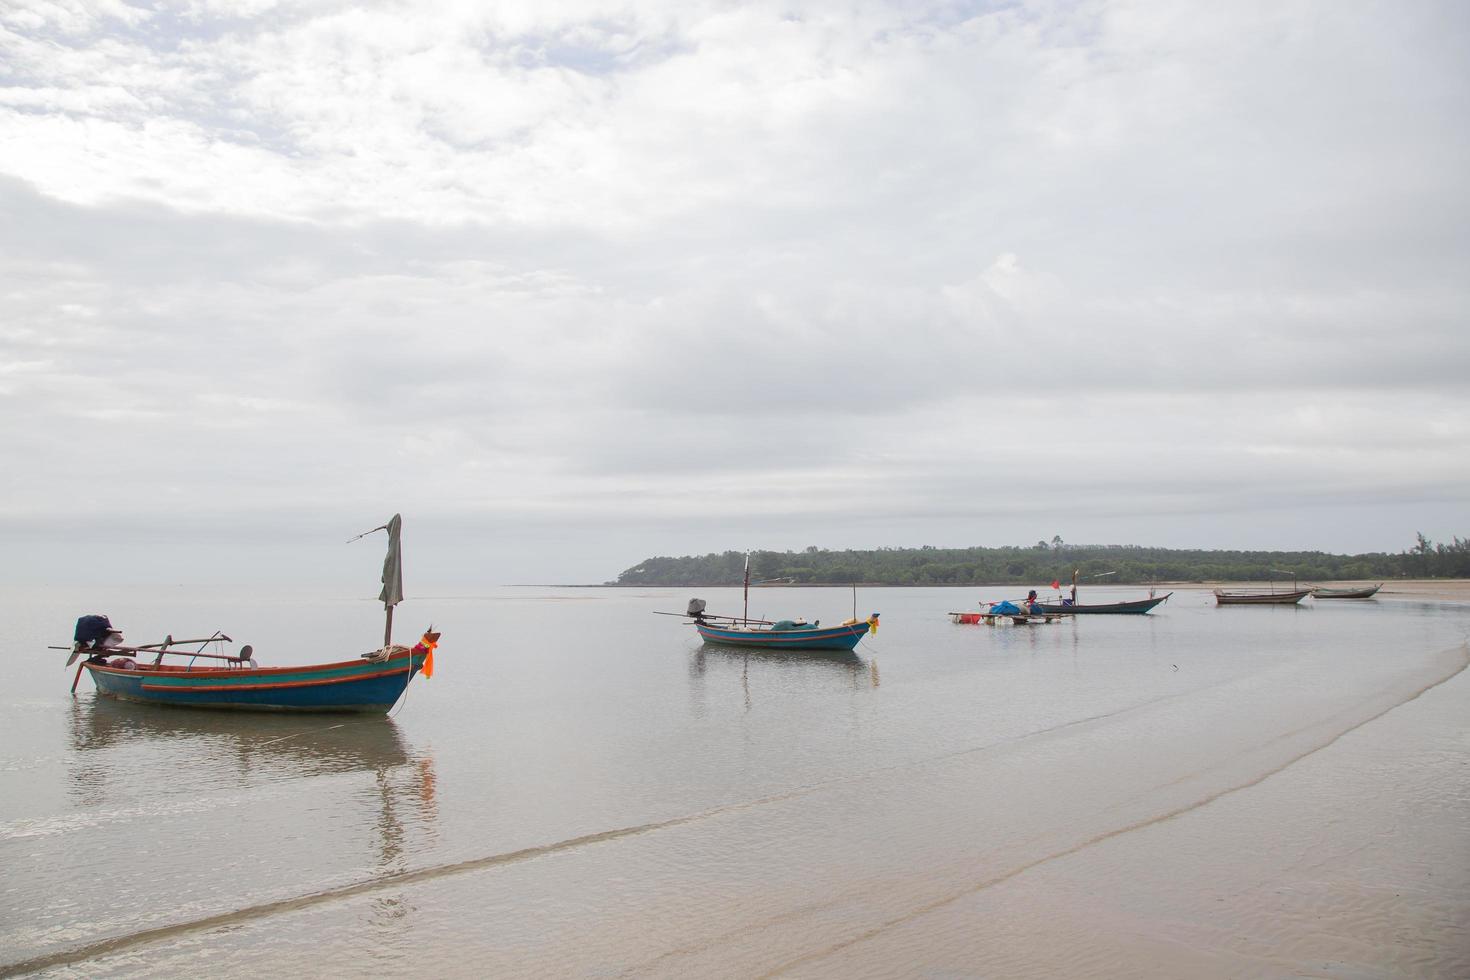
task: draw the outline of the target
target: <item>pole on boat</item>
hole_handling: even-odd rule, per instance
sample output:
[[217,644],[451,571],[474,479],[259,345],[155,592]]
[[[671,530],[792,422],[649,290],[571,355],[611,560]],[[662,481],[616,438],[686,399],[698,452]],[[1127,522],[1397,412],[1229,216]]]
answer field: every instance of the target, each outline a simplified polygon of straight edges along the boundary
[[391,643],[393,608],[403,598],[400,538],[402,520],[400,514],[395,514],[387,524],[369,530],[350,539],[348,543],[380,530],[387,532],[389,539],[388,550],[384,562],[381,579],[382,588],[378,599],[384,603],[386,612],[384,645],[385,650]]
[[750,620],[750,551],[745,552],[745,613],[741,615]]
[[745,557],[744,574],[744,608],[743,615],[748,621],[748,607],[750,576],[750,555],[748,551]]

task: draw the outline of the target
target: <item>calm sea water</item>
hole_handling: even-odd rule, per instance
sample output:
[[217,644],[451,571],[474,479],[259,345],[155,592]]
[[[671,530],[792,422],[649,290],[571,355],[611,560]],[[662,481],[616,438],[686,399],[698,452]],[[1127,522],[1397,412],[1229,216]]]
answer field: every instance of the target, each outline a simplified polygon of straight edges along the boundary
[[[1095,617],[1035,627],[954,626],[945,615],[1008,589],[860,590],[857,613],[882,612],[882,628],[852,655],[761,655],[702,645],[682,621],[650,612],[683,609],[689,591],[503,589],[487,594],[413,599],[398,608],[399,640],[433,624],[443,632],[434,679],[416,681],[394,717],[236,716],[98,700],[86,680],[73,700],[61,652],[76,615],[104,611],[135,641],[224,629],[269,665],[346,659],[374,646],[382,631],[377,603],[302,597],[256,599],[185,589],[8,597],[0,609],[12,669],[0,701],[0,973],[22,964],[56,976],[241,975],[290,969],[309,974],[657,976],[1110,974],[1279,975],[1339,962],[1345,975],[1466,975],[1469,878],[1465,607],[1387,599],[1272,608],[1216,608],[1206,592],[1179,593],[1149,617]],[[853,612],[848,589],[755,590],[751,613],[839,621]],[[1281,888],[1341,896],[1367,868],[1397,899],[1366,889],[1337,916],[1360,926],[1323,936],[1323,909],[1294,926]],[[702,590],[712,610],[738,611],[739,590]],[[1140,589],[1095,589],[1090,601],[1138,597]],[[1261,895],[1276,889],[1278,909],[1264,915]]]

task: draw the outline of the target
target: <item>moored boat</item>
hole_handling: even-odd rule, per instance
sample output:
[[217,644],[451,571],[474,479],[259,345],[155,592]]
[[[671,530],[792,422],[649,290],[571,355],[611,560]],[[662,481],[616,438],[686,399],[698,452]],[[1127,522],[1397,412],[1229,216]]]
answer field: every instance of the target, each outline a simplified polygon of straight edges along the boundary
[[[1062,614],[1147,614],[1157,606],[1170,598],[1172,592],[1157,597],[1151,593],[1147,598],[1110,603],[1082,604],[1077,602],[1079,570],[1073,570],[1071,578],[1071,590],[1070,599],[1062,598],[1056,603],[1038,603],[1044,612]],[[1103,578],[1117,574],[1115,570],[1088,577],[1092,578]],[[1054,580],[1051,587],[1059,589],[1061,584]]]
[[1014,625],[1044,624],[1058,621],[1065,613],[1047,612],[1037,601],[1034,589],[1024,601],[1003,600],[988,603],[984,610],[972,612],[954,612],[948,613],[955,624],[983,624],[993,626],[1004,620],[1008,620]]
[[767,621],[749,618],[750,557],[747,553],[744,568],[744,611],[741,617],[707,614],[705,599],[691,598],[684,613],[660,612],[656,614],[687,617],[705,642],[778,651],[852,651],[861,639],[870,632],[877,633],[879,613],[872,613],[865,621],[856,617],[856,586],[854,586],[854,616],[838,626],[822,628],[819,620],[809,624],[802,620]]
[[[437,634],[429,633],[412,648],[396,646],[381,660],[360,659],[331,663],[283,667],[253,667],[237,658],[224,658],[233,662],[223,666],[142,663],[130,658],[153,650],[119,647],[106,652],[116,655],[100,663],[90,658],[82,663],[100,695],[124,700],[195,707],[258,710],[327,712],[387,712],[431,656]],[[164,653],[193,658],[195,650],[168,651]]]
[[1267,604],[1284,605],[1299,603],[1303,598],[1310,594],[1311,590],[1298,590],[1278,592],[1250,592],[1215,589],[1213,592],[1219,605]]
[[1339,588],[1317,587],[1310,590],[1313,599],[1365,599],[1373,597],[1382,587],[1382,583],[1371,587],[1359,588]]
[[[106,616],[90,615],[79,618],[67,666],[84,657],[71,686],[73,694],[84,670],[92,679],[99,696],[164,705],[250,710],[326,712],[387,712],[399,698],[417,672],[432,677],[433,656],[440,634],[430,628],[412,648],[391,643],[393,608],[402,598],[400,543],[401,516],[397,515],[385,525],[374,529],[388,531],[389,549],[384,563],[380,599],[386,606],[384,646],[353,660],[295,666],[260,667],[249,644],[234,654],[223,652],[232,639],[220,631],[204,639],[175,640],[170,636],[160,643],[128,646]],[[163,663],[164,656],[187,658],[187,663]]]
[[835,627],[821,627],[819,623],[807,624],[790,621],[779,621],[767,624],[731,622],[727,624],[695,620],[696,630],[705,642],[775,650],[853,650],[861,639],[876,625],[878,616],[874,614],[869,620],[850,621]]
[[1048,613],[1081,614],[1145,614],[1170,598],[1172,592],[1161,596],[1111,603],[1092,604],[1062,603],[1040,603],[1041,608]]
[[1007,619],[1014,625],[1030,625],[1050,623],[1061,620],[1064,614],[1019,611],[1015,612],[996,612],[988,610],[977,612],[953,612],[949,613],[953,623],[969,625],[980,624],[992,626]]

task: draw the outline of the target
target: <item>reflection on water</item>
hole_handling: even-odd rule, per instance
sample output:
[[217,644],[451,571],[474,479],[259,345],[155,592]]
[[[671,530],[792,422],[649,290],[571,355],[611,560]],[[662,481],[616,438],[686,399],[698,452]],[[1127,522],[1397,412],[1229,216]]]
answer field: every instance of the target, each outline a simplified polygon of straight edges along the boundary
[[689,672],[693,699],[697,711],[703,711],[707,679],[732,676],[738,670],[744,709],[749,712],[753,703],[753,692],[828,687],[835,679],[845,688],[878,687],[879,681],[876,660],[869,662],[851,651],[774,651],[744,648],[706,643],[698,647],[691,656]]
[[835,668],[850,673],[861,669],[866,663],[853,651],[811,650],[791,650],[775,651],[719,645],[706,643],[696,650],[694,661],[697,670],[704,672],[712,662],[737,662],[747,665],[753,662],[777,665],[779,669],[790,669],[795,670],[810,666]]
[[221,712],[139,704],[98,697],[73,701],[70,706],[70,741],[79,759],[85,761],[89,753],[112,749],[135,749],[145,754],[187,752],[195,764],[232,768],[244,779],[256,772],[284,769],[301,776],[389,768],[406,764],[410,759],[394,721],[380,716],[326,723],[321,717]]
[[[99,698],[73,700],[69,707],[68,788],[77,805],[104,818],[110,813],[139,805],[138,782],[145,779],[153,783],[156,803],[158,777],[166,775],[171,798],[190,798],[300,783],[317,778],[368,772],[373,780],[352,796],[355,813],[313,815],[314,819],[337,820],[371,827],[372,865],[385,874],[408,870],[413,833],[433,840],[438,815],[434,761],[430,753],[411,754],[393,720],[382,716],[329,721],[324,717],[248,714],[145,705]],[[255,844],[244,830],[234,839],[243,851]]]

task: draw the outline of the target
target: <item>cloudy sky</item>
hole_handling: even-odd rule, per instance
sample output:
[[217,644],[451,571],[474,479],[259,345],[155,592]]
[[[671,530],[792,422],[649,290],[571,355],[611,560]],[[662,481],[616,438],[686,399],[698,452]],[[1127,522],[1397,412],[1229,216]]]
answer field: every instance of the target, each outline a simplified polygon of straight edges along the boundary
[[0,517],[10,579],[250,580],[270,560],[304,581],[375,572],[376,554],[344,547],[345,538],[402,511],[411,570],[432,582],[604,581],[649,555],[761,548],[1027,544],[1057,534],[1074,543],[1401,551],[1420,529],[1438,541],[1470,529],[1470,8],[1458,3],[1341,0],[735,3],[682,0],[389,3],[264,0],[0,0]]

